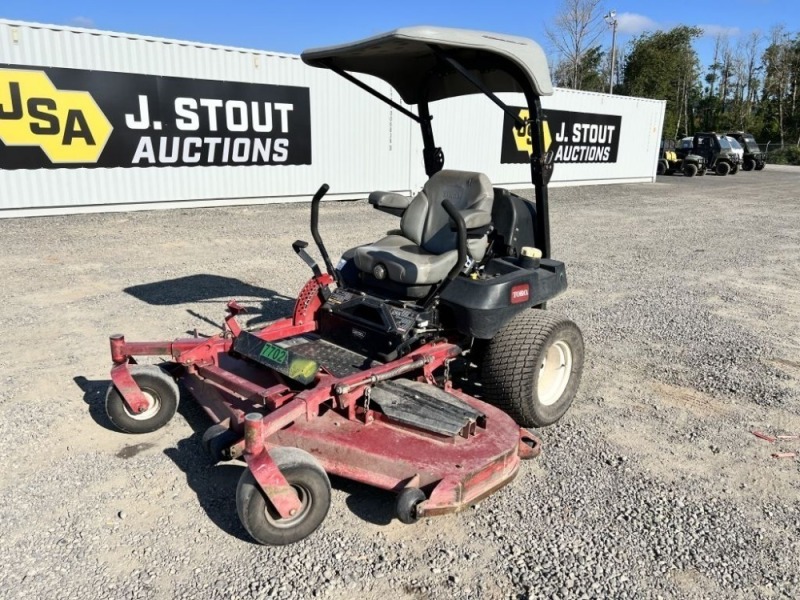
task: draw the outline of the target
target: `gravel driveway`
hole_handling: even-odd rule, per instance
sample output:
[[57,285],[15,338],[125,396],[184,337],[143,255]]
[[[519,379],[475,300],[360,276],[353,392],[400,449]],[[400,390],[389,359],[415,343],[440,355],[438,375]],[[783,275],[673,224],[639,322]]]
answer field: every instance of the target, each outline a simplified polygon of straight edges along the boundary
[[[541,431],[545,454],[525,465],[515,482],[471,510],[405,527],[393,517],[393,495],[336,479],[331,511],[319,532],[286,549],[251,544],[236,517],[234,492],[241,464],[212,466],[199,445],[206,417],[188,401],[166,429],[133,437],[112,431],[102,408],[109,367],[107,335],[120,331],[131,340],[177,337],[195,328],[213,333],[231,296],[252,307],[252,324],[284,314],[309,273],[289,247],[296,238],[309,238],[307,204],[0,220],[0,325],[4,334],[0,340],[0,598],[324,598],[328,599],[463,598],[800,598],[800,461],[771,458],[772,452],[800,450],[800,439],[771,444],[750,433],[800,434],[800,169],[769,167],[764,171],[725,177],[664,177],[655,184],[556,189],[552,193],[553,254],[567,262],[571,289],[549,307],[574,319],[585,331],[587,364],[577,402],[559,425]],[[322,232],[333,254],[375,238],[397,222],[357,201],[322,206]]]

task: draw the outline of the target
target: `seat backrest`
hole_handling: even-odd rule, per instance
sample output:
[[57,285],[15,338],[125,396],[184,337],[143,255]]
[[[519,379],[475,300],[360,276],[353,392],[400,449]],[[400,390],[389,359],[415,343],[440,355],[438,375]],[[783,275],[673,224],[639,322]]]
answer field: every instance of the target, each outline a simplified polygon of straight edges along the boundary
[[492,185],[487,176],[483,173],[449,170],[442,170],[431,177],[404,212],[401,222],[402,234],[431,254],[440,254],[455,249],[457,244],[457,235],[450,229],[449,217],[442,206],[443,200],[448,199],[460,210],[479,209],[491,214],[494,196]]

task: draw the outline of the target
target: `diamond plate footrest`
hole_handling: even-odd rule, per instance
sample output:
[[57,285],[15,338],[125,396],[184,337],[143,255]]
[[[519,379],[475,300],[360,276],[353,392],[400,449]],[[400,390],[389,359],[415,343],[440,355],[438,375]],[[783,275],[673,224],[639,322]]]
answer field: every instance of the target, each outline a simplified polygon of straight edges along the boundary
[[273,370],[302,384],[307,385],[314,381],[319,368],[319,364],[315,360],[299,355],[288,349],[273,343],[267,342],[249,332],[243,331],[235,338],[232,348],[234,352],[248,359]]

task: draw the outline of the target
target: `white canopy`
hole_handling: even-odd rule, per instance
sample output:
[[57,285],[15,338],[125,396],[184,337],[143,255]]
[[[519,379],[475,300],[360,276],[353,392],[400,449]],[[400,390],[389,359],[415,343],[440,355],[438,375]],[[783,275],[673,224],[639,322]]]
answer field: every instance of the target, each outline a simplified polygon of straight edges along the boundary
[[390,84],[407,104],[416,104],[426,99],[430,101],[480,92],[460,74],[451,70],[434,77],[429,77],[441,67],[432,45],[440,48],[457,61],[494,93],[524,91],[514,76],[515,71],[526,78],[534,92],[539,96],[552,95],[553,91],[545,54],[538,44],[527,38],[495,33],[429,26],[420,26],[399,29],[352,43],[306,50],[301,55],[303,61],[312,66],[326,68],[334,67],[346,71],[368,74],[379,78]]

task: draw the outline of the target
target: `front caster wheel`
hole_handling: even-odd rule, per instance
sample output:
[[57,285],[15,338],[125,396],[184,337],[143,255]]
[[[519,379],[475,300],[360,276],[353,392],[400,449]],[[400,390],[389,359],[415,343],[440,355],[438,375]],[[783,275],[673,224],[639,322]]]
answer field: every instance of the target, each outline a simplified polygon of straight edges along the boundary
[[301,508],[296,515],[288,518],[282,518],[261,490],[250,470],[246,468],[239,481],[236,494],[237,510],[241,523],[253,539],[264,545],[287,545],[304,539],[316,530],[325,518],[329,510],[331,499],[331,486],[327,475],[316,460],[308,453],[300,449],[289,447],[281,447],[270,450],[269,454],[282,474],[297,493],[301,503]]
[[397,496],[396,505],[396,513],[400,521],[406,524],[411,524],[416,523],[419,519],[417,512],[418,505],[426,499],[424,492],[418,488],[404,488]]
[[156,430],[166,425],[175,414],[177,410],[179,399],[179,391],[174,379],[157,366],[151,365],[135,365],[130,367],[131,376],[140,388],[148,403],[146,411],[136,414],[130,411],[119,392],[112,383],[108,389],[105,401],[106,412],[109,419],[119,430],[129,433],[148,433]]
[[521,313],[511,320],[490,342],[482,368],[481,375],[486,400],[509,414],[522,427],[542,427],[551,425],[560,419],[570,406],[577,392],[583,368],[584,354],[584,344],[580,330],[574,322],[542,310],[532,309]]
[[230,450],[231,446],[240,440],[241,436],[226,426],[221,424],[215,424],[207,429],[202,438],[202,446],[209,455],[214,463],[229,461],[233,459]]

